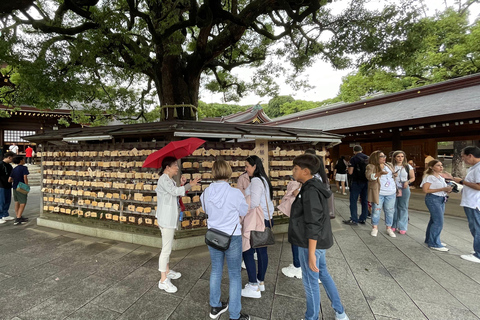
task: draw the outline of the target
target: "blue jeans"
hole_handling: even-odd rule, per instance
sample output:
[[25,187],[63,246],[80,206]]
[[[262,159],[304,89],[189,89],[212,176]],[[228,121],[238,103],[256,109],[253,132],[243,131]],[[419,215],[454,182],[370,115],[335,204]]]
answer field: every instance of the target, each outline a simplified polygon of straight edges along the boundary
[[294,267],[296,268],[300,267],[299,252],[298,247],[299,249],[299,247],[293,244],[291,246],[292,250],[293,262]]
[[443,247],[440,240],[440,234],[443,228],[444,219],[445,203],[445,197],[432,194],[426,194],[425,199],[425,203],[430,213],[430,219],[428,225],[427,224],[425,243],[430,247],[434,247],[438,248]]
[[211,307],[221,307],[221,284],[225,257],[226,258],[229,277],[229,311],[231,319],[237,319],[240,317],[241,305],[241,292],[242,288],[241,273],[242,251],[242,236],[232,236],[230,247],[225,251],[221,251],[208,246],[210,253],[212,266],[210,276],[210,300],[209,302]]
[[[249,281],[251,283],[257,283],[257,280],[262,282],[265,278],[266,271],[268,266],[268,260],[267,247],[263,247],[255,249],[251,248],[243,253],[243,259],[245,263]],[[257,252],[258,274],[257,273],[256,266],[254,258],[254,254],[255,250]],[[270,228],[270,224],[268,220],[265,220],[265,226]],[[273,218],[272,220],[272,227],[273,225]]]
[[385,215],[385,223],[387,227],[391,227],[393,222],[393,218],[395,205],[396,194],[384,196],[385,195],[379,195],[379,204],[372,203],[372,225],[375,226],[379,225],[380,216],[382,208],[383,208]]
[[12,195],[12,189],[10,188],[0,188],[0,218],[6,217],[10,216],[8,211],[11,203]]
[[407,231],[408,221],[408,206],[411,193],[410,188],[403,188],[401,197],[396,197],[396,200],[392,227],[401,230]]
[[[350,219],[355,222],[361,221],[365,221],[367,219],[368,211],[368,182],[358,181],[352,181],[350,188],[350,212],[351,216]],[[362,212],[358,219],[357,207],[357,202],[359,195],[361,200]]]
[[309,266],[308,248],[298,247],[299,255],[302,272],[302,279],[306,295],[307,309],[305,315],[305,320],[319,320],[320,304],[321,304],[320,297],[320,291],[318,281],[319,277],[321,280],[327,295],[335,312],[339,315],[344,313],[344,308],[342,304],[335,284],[327,269],[326,260],[326,249],[316,249],[315,252],[317,269],[319,269],[319,273],[312,271]]
[[469,226],[470,231],[474,239],[473,244],[474,252],[475,250],[474,256],[475,256],[480,259],[480,210],[467,207],[463,207],[466,214]]

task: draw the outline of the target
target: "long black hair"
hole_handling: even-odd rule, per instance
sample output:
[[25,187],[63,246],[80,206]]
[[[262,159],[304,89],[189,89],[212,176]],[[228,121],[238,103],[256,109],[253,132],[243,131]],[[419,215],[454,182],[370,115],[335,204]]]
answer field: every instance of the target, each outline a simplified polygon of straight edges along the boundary
[[254,155],[247,157],[246,161],[252,166],[256,165],[255,172],[254,170],[253,177],[257,177],[261,179],[263,184],[263,178],[266,180],[269,187],[269,194],[271,201],[273,198],[273,188],[269,178],[268,177],[265,171],[262,161],[258,156]]
[[320,163],[320,165],[318,171],[315,173],[314,174],[318,173],[320,176],[324,184],[329,185],[329,180],[326,174],[325,169],[323,158],[316,155],[316,151],[313,149],[308,149],[304,151],[307,154],[311,154],[317,157]]

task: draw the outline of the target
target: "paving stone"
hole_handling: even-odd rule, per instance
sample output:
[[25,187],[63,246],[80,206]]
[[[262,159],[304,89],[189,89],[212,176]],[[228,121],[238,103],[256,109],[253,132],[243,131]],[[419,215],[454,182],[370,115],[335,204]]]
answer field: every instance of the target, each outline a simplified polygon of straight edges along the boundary
[[179,297],[160,291],[157,286],[154,286],[129,308],[125,311],[119,319],[123,320],[132,319],[155,319],[159,320],[168,319],[170,316],[181,303],[187,303],[186,301]]
[[75,311],[75,307],[66,303],[59,304],[52,300],[47,300],[47,301],[36,306],[24,312],[19,315],[23,320],[31,320],[42,319],[48,320],[59,319],[63,319],[70,314]]
[[[169,267],[182,273],[182,278],[173,281],[180,290],[174,294],[168,294],[158,289],[158,257],[160,249],[81,235],[39,227],[33,222],[20,228],[2,224],[2,240],[0,250],[0,319],[170,319],[209,319],[209,281],[211,266],[208,248],[204,246],[172,252]],[[354,227],[345,225],[340,221],[349,217],[348,200],[337,197],[336,202],[337,218],[331,221],[335,244],[326,253],[328,269],[337,286],[342,302],[350,319],[408,320],[427,319],[479,319],[480,268],[476,265],[460,259],[459,255],[471,251],[472,241],[465,218],[453,218],[446,216],[442,238],[451,250],[447,254],[430,251],[423,242],[429,213],[410,210],[410,221],[407,234],[391,238],[384,233],[384,221],[380,223],[379,237],[370,237],[371,222]],[[281,319],[302,319],[306,306],[302,280],[286,278],[280,270],[292,263],[291,247],[286,234],[276,234],[276,244],[269,248],[269,264],[266,276],[266,290],[260,299],[242,298],[243,312],[248,313],[252,320]],[[332,319],[336,316],[321,284],[321,319]],[[225,263],[221,287],[222,299],[228,298],[228,271]],[[29,207],[29,216],[38,215],[38,208]],[[246,271],[242,270],[242,285],[248,281]],[[229,319],[226,313],[219,320]]]
[[105,291],[110,287],[115,284],[114,280],[95,274],[86,278],[74,285],[62,291],[56,293],[48,300],[51,300],[58,304],[69,304],[77,309],[81,307],[95,298]]
[[[153,254],[149,252],[141,251],[139,252],[133,251],[122,257],[114,262],[114,264],[110,263],[105,264],[97,268],[95,271],[109,278],[118,280],[122,279],[126,277],[130,274],[136,269],[141,266],[152,258]],[[108,262],[108,259],[104,260]]]
[[424,302],[417,302],[420,308],[425,314],[429,320],[443,320],[447,319],[456,320],[456,319],[460,320],[470,320],[477,319],[479,318],[468,309],[458,308],[447,306],[441,304],[437,304]]
[[137,300],[151,288],[158,285],[158,281],[160,280],[160,273],[156,272],[152,272],[152,270],[140,267],[122,280],[117,283],[95,299],[93,302],[98,305],[120,313],[124,312]]
[[[87,319],[92,320],[113,320],[119,318],[121,314],[94,304],[87,304],[82,308],[78,310],[66,318],[70,320],[83,320]],[[135,319],[141,319],[140,317]]]
[[[209,314],[209,310],[205,306],[205,305],[187,301],[182,301],[184,302],[180,303],[170,316],[166,319],[173,320],[198,319],[206,319],[204,320],[210,319]],[[223,316],[222,314],[222,318],[226,318]]]
[[306,309],[306,304],[305,299],[301,299],[295,298],[290,296],[276,295],[273,302],[273,306],[271,316],[271,320],[296,319],[300,319],[304,317]]

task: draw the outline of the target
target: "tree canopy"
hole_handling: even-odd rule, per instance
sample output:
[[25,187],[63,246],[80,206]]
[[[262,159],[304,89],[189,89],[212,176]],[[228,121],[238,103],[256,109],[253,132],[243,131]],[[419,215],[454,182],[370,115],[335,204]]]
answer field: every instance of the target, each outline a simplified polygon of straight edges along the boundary
[[[236,100],[247,91],[262,95],[279,93],[275,79],[288,71],[285,61],[290,62],[292,73],[288,75],[289,82],[296,87],[306,83],[297,82],[295,76],[319,57],[329,61],[339,69],[367,60],[374,53],[386,51],[390,42],[401,35],[410,23],[414,15],[404,7],[388,6],[381,10],[367,10],[363,0],[352,0],[348,8],[337,14],[332,9],[336,4],[326,0],[137,0],[37,0],[22,1],[23,7],[15,6],[0,18],[0,60],[13,67],[18,74],[15,90],[3,93],[3,102],[14,104],[28,104],[43,108],[54,108],[68,103],[74,108],[73,101],[79,102],[83,110],[99,110],[125,117],[146,118],[146,113],[155,105],[191,104],[197,106],[201,83],[209,90],[223,93],[226,100]],[[256,71],[250,82],[240,81],[231,71],[240,66],[251,66]],[[3,4],[13,4],[15,0],[4,0]]]
[[[385,51],[378,54],[359,68],[358,72],[345,77],[340,89],[339,97],[342,101],[349,102],[358,101],[361,97],[381,92],[389,93],[443,81],[480,72],[480,19],[469,25],[467,9],[461,6],[459,10],[448,9],[434,16],[421,19],[407,30],[406,37],[403,41],[394,41]],[[470,4],[476,1],[471,1],[466,4]]]

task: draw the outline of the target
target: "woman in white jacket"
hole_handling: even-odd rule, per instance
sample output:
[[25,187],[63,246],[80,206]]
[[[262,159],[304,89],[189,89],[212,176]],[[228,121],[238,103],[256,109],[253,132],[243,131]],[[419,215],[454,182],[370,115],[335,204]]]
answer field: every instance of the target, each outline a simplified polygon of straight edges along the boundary
[[[179,220],[179,214],[180,210],[179,203],[179,196],[184,196],[191,187],[196,185],[200,179],[194,179],[184,186],[177,187],[175,182],[172,178],[178,174],[179,169],[177,159],[173,157],[165,157],[162,162],[162,175],[159,179],[155,190],[157,194],[157,205],[156,216],[158,224],[162,234],[162,250],[159,259],[159,270],[161,273],[161,279],[159,282],[159,288],[169,293],[173,293],[177,291],[177,287],[172,284],[170,280],[180,278],[182,274],[169,269],[169,258],[171,253],[175,230]],[[186,183],[186,179],[182,177],[182,184]]]
[[[262,160],[257,156],[253,155],[245,159],[245,169],[252,181],[245,191],[245,195],[250,197],[250,209],[260,206],[263,212],[265,221],[265,227],[270,228],[274,220],[270,220],[274,212],[274,208],[272,200],[273,196],[272,186],[263,166]],[[267,247],[263,247],[255,249],[251,248],[243,253],[243,257],[246,267],[249,281],[242,290],[242,296],[250,298],[261,298],[261,292],[266,290],[264,285],[265,276],[268,265],[268,260]],[[258,274],[257,267],[254,260],[254,252],[256,252],[258,260]]]
[[[202,205],[208,216],[208,229],[212,228],[223,232],[232,235],[229,248],[225,251],[218,250],[210,246],[208,247],[210,254],[212,265],[210,276],[210,318],[215,319],[225,312],[229,309],[230,313],[230,319],[235,319],[248,320],[249,316],[241,313],[241,292],[242,288],[241,277],[242,245],[242,227],[240,223],[240,216],[245,216],[248,211],[248,205],[241,191],[230,186],[228,182],[232,174],[232,170],[229,164],[223,160],[218,160],[213,163],[212,174],[215,181],[202,193],[201,198]],[[229,302],[221,302],[221,286],[224,262],[227,261],[229,280]]]

